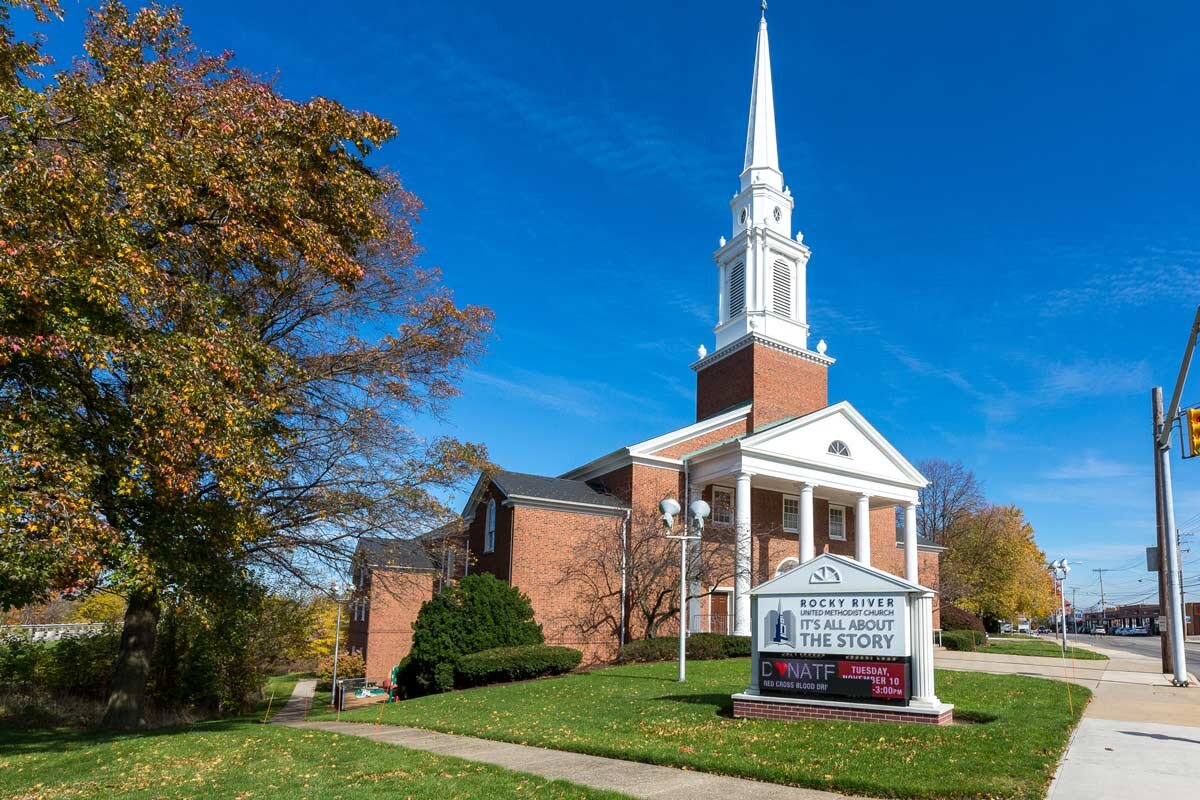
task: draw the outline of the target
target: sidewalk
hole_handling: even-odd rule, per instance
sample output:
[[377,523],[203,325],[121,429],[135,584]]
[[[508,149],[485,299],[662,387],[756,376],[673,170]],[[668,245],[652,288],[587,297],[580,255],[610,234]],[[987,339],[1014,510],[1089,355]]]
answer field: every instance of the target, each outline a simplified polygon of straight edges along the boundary
[[758,800],[848,800],[844,795],[601,757],[395,726],[364,723],[305,721],[304,715],[311,703],[315,681],[298,681],[291,698],[271,721],[290,727],[363,737],[375,741],[498,766],[515,771],[621,793],[631,797],[659,800],[665,798],[687,798],[691,800],[727,800],[750,796]]
[[1109,656],[1109,661],[1063,661],[1059,659],[945,651],[938,651],[934,659],[938,668],[1030,675],[1069,681],[1091,688],[1094,695],[1067,749],[1048,794],[1048,800],[1093,800],[1147,796],[1160,800],[1189,800],[1195,796],[1196,763],[1200,742],[1200,687],[1174,688],[1156,659],[1090,642],[1077,643]]

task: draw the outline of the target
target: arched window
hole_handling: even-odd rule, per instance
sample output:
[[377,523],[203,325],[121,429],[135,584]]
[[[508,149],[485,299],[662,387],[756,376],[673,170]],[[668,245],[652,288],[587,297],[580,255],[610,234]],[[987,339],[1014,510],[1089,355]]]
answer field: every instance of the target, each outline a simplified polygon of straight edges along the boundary
[[486,512],[484,538],[484,552],[489,553],[494,551],[496,538],[496,503],[494,499],[489,500]]
[[850,457],[851,453],[846,443],[840,440],[835,440],[828,446],[828,453],[846,457]]
[[799,566],[799,559],[795,557],[786,557],[778,565],[774,574],[778,576]]

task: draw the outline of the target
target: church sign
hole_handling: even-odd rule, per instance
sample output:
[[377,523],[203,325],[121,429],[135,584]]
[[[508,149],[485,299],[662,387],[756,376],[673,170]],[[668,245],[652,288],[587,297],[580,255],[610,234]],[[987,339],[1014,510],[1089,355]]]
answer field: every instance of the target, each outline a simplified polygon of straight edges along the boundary
[[[932,696],[932,628],[929,621],[932,593],[927,589],[851,559],[825,553],[752,590],[752,671],[750,688],[734,696],[736,716],[796,717],[798,705],[816,705],[823,718],[841,718],[830,707],[860,708],[851,719],[872,719],[866,709],[876,709],[876,718],[894,721],[898,714],[905,720],[944,722],[950,718],[950,708]],[[924,669],[926,697],[914,698],[914,673],[917,668]]]

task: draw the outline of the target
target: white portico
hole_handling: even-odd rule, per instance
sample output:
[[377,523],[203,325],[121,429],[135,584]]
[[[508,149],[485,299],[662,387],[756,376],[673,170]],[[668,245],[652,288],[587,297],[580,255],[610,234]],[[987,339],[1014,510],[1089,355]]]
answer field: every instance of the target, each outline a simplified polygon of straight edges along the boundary
[[801,564],[811,560],[815,555],[814,501],[819,498],[854,510],[854,530],[842,532],[847,541],[853,541],[856,561],[871,565],[870,511],[882,508],[904,507],[904,578],[918,584],[918,546],[916,530],[916,508],[918,492],[928,481],[847,402],[841,402],[804,416],[774,424],[760,430],[703,448],[686,456],[692,489],[698,492],[708,485],[736,486],[732,504],[736,535],[734,575],[734,633],[750,635],[751,533],[757,526],[752,514],[751,488],[762,489],[798,498],[796,554]]

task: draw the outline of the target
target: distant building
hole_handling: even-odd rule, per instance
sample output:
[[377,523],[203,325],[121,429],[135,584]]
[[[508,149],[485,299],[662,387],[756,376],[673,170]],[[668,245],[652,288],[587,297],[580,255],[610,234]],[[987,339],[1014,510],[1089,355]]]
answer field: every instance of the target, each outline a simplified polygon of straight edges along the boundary
[[[381,678],[406,652],[417,607],[441,582],[466,572],[489,572],[527,594],[549,642],[580,648],[590,660],[613,656],[622,631],[628,640],[643,634],[622,609],[618,588],[589,572],[597,540],[620,546],[633,526],[656,518],[659,500],[672,495],[684,506],[701,497],[713,508],[706,538],[729,541],[728,549],[702,548],[698,558],[726,559],[728,579],[690,589],[690,629],[750,635],[750,588],[824,551],[845,555],[936,589],[940,548],[916,536],[916,502],[926,479],[848,401],[828,402],[827,371],[834,362],[823,340],[810,349],[807,316],[807,266],[812,252],[792,226],[793,199],[779,166],[768,39],[765,18],[758,32],[744,163],[739,190],[730,202],[731,232],[713,253],[718,286],[714,351],[703,349],[691,367],[696,376],[696,421],[655,437],[624,446],[554,478],[507,471],[481,476],[463,511],[465,531],[434,535],[433,556],[383,553],[369,540],[363,545],[351,646],[366,650],[369,678]],[[418,591],[411,597],[382,590],[402,577]],[[609,606],[597,614],[596,597]]]

